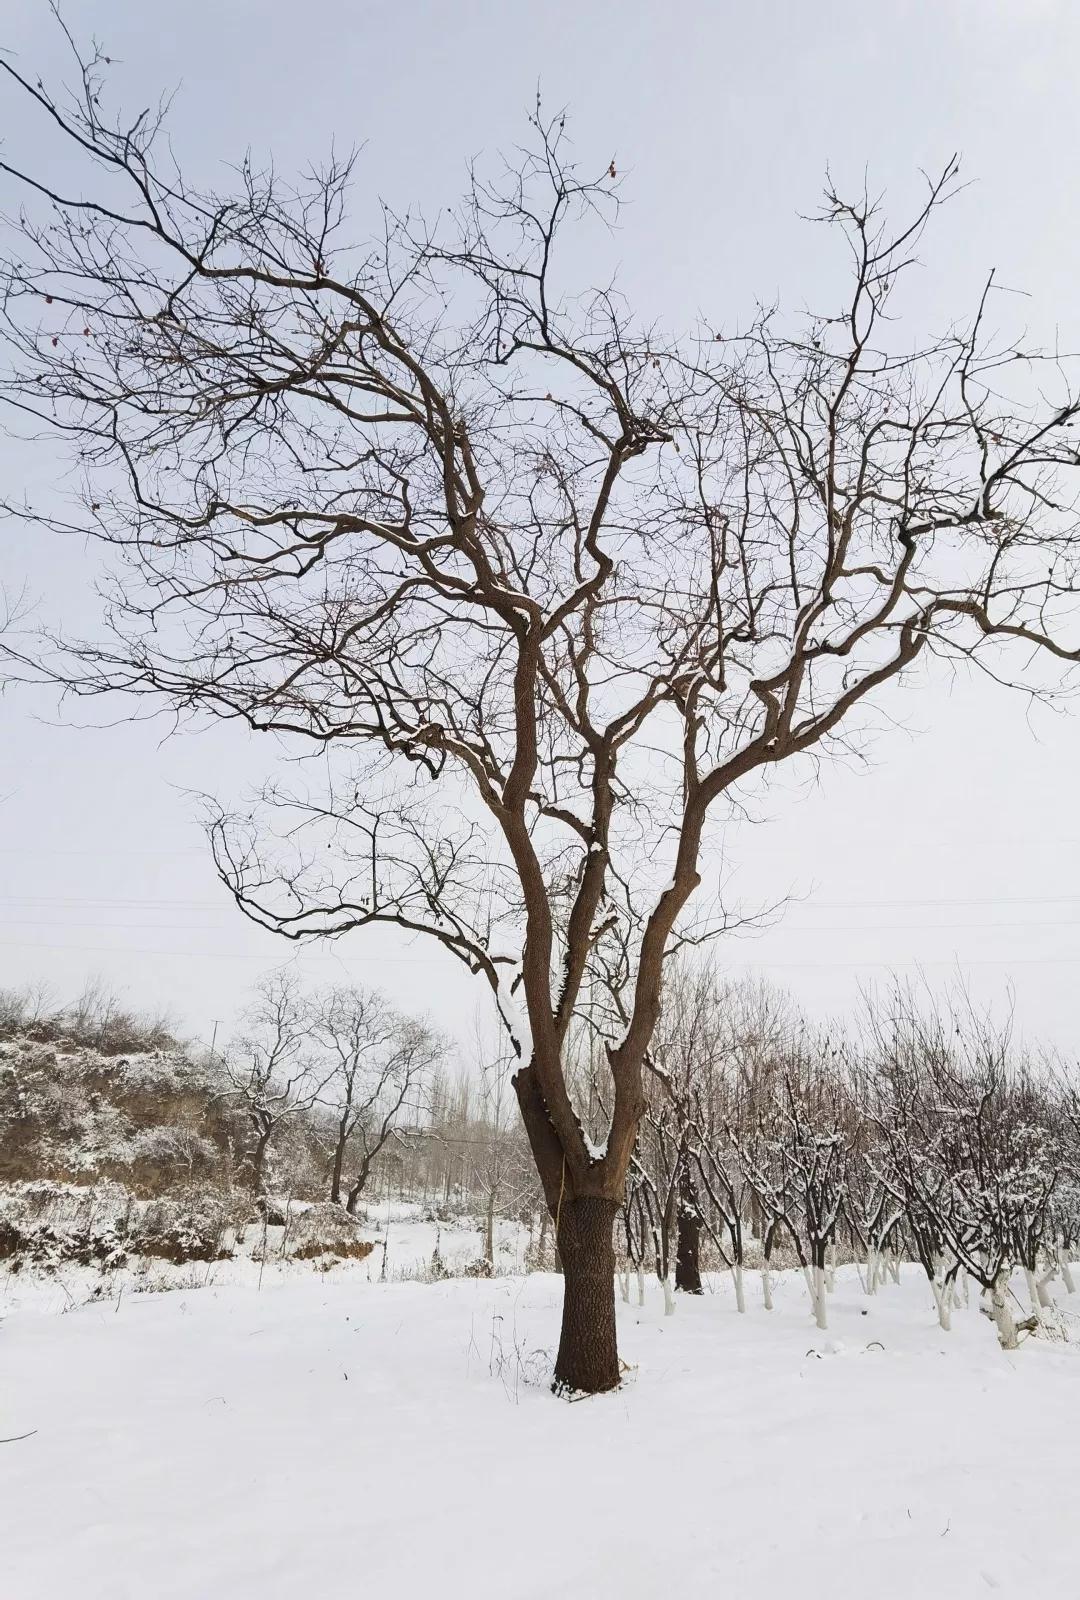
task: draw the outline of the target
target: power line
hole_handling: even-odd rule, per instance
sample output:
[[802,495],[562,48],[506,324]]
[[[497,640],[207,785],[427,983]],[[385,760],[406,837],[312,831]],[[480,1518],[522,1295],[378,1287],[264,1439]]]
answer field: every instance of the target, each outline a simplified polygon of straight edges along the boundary
[[[105,946],[98,944],[68,944],[58,945],[34,941],[12,941],[0,940],[0,948],[17,949],[33,949],[57,952],[87,952],[104,956],[136,957],[145,955],[187,958],[248,960],[265,963],[266,953],[234,951],[209,951],[198,948],[186,950],[155,949],[140,944],[129,947]],[[438,964],[438,958],[417,956],[413,957],[380,957],[379,964],[400,964],[405,965]],[[313,955],[311,945],[293,947],[297,953],[303,953],[306,959],[341,962],[345,959],[340,955]]]
[[[956,952],[952,957],[931,959],[911,958],[888,960],[757,960],[725,961],[722,966],[769,969],[880,968],[890,970],[900,967],[1009,967],[1026,965],[1047,966],[1080,966],[1080,957],[1038,957],[962,958]],[[27,941],[0,941],[0,948],[19,949],[37,949],[55,952],[87,952],[103,956],[159,956],[221,960],[226,959],[264,961],[265,955],[238,951],[174,950],[154,949],[142,945],[129,948],[94,945],[56,945]],[[436,959],[421,956],[399,957],[378,957],[379,964],[422,965],[440,964]],[[311,945],[296,947],[309,960],[343,962],[342,955],[314,955]]]
[[[740,930],[743,937],[762,936],[766,934],[797,934],[818,936],[832,934],[882,932],[989,931],[996,929],[1080,928],[1080,918],[958,922],[898,922],[890,923],[800,924],[781,921],[758,929]],[[103,931],[184,931],[198,933],[229,932],[229,926],[222,922],[207,924],[163,923],[159,922],[73,921],[66,918],[31,918],[13,917],[5,925],[12,930],[21,927],[43,927],[63,929],[97,929]],[[261,925],[247,919],[251,927]]]
[[[933,897],[890,900],[834,901],[793,901],[793,909],[824,910],[896,909],[908,907],[939,906],[945,907],[960,906],[1067,904],[1080,902],[1080,890],[1073,894],[976,897]],[[221,909],[229,903],[224,894],[213,900],[178,900],[170,898],[130,898],[78,896],[50,896],[2,894],[0,902],[23,905],[85,905],[130,909],[141,908],[211,910]]]

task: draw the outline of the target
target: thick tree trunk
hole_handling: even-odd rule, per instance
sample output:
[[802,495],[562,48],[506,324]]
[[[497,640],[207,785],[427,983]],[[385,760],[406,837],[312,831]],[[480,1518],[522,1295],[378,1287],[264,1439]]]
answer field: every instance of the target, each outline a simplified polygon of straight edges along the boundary
[[620,1379],[615,1320],[615,1271],[613,1229],[618,1207],[612,1200],[590,1196],[564,1200],[559,1216],[557,1236],[564,1277],[562,1326],[553,1386],[556,1392],[598,1393],[617,1388]]
[[559,1144],[531,1064],[518,1072],[513,1083],[548,1208],[555,1223],[556,1262],[564,1277],[562,1325],[552,1387],[556,1393],[599,1393],[618,1388],[620,1376],[616,1339],[614,1225],[622,1199],[622,1186],[630,1149],[620,1171],[617,1196],[613,1188],[606,1194],[581,1194],[573,1191],[574,1172]]
[[676,1290],[700,1295],[703,1291],[701,1280],[699,1258],[700,1242],[700,1220],[696,1213],[680,1206],[678,1215],[675,1284]]

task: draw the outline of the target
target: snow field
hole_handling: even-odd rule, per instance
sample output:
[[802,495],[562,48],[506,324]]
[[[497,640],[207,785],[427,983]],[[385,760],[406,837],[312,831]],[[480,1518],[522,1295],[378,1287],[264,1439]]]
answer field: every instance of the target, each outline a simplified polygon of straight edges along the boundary
[[557,1337],[561,1282],[554,1275],[423,1284],[363,1282],[356,1265],[325,1276],[265,1275],[262,1290],[240,1283],[95,1302],[61,1315],[26,1304],[0,1323],[0,1436],[32,1435],[0,1446],[0,1595],[14,1600],[293,1600],[297,1596],[534,1600],[559,1595],[646,1600],[731,1595],[744,1600],[962,1600],[999,1591],[1075,1599],[1080,1590],[1080,1529],[1075,1492],[1080,1425],[1080,1345],[1033,1340],[1006,1356],[977,1310],[957,1311],[951,1334],[938,1330],[928,1287],[916,1267],[867,1300],[850,1269],[839,1272],[826,1333],[814,1327],[801,1274],[778,1275],[773,1313],[763,1311],[756,1274],[747,1280],[748,1314],[739,1317],[728,1281],[665,1318],[660,1285],[650,1279],[644,1308],[618,1303],[620,1347],[633,1372],[619,1393],[572,1403],[554,1400],[544,1385]]

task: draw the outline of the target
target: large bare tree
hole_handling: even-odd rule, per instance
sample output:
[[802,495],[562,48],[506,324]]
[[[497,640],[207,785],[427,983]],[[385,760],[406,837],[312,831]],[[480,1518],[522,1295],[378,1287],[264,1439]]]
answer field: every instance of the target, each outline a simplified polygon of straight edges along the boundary
[[[265,808],[211,819],[218,869],[246,914],[295,941],[388,924],[435,939],[488,987],[517,1057],[516,1092],[555,1227],[566,1280],[556,1384],[590,1392],[618,1384],[611,1233],[641,1113],[643,1064],[659,1017],[665,961],[714,926],[710,895],[688,908],[706,873],[707,830],[779,761],[807,764],[863,735],[871,697],[944,657],[1007,679],[1034,655],[1074,663],[1077,526],[1069,485],[1077,388],[1063,367],[991,338],[992,282],[967,321],[921,343],[910,340],[898,298],[927,222],[955,185],[950,163],[909,222],[890,232],[871,203],[828,192],[824,212],[848,247],[849,281],[827,313],[791,322],[763,312],[736,338],[704,325],[685,338],[638,324],[618,293],[571,272],[618,201],[615,162],[587,176],[570,160],[562,119],[533,118],[531,147],[499,173],[473,177],[462,205],[433,227],[384,209],[374,239],[360,244],[346,226],[351,162],[336,159],[292,185],[245,159],[228,194],[191,187],[160,138],[160,117],[111,118],[101,56],[78,62],[76,94],[59,98],[8,58],[0,66],[13,99],[2,171],[8,194],[1,305],[9,362],[2,389],[13,421],[59,428],[86,473],[85,505],[69,516],[18,508],[44,525],[88,531],[113,554],[104,635],[47,658],[30,645],[21,654],[81,695],[119,691],[153,706],[232,721],[320,753],[330,786],[271,790]],[[625,1022],[605,1040],[611,1123],[603,1140],[587,1135],[567,1084],[566,1051],[605,940],[626,951]],[[35,116],[64,137],[75,168],[63,186],[35,156]]]

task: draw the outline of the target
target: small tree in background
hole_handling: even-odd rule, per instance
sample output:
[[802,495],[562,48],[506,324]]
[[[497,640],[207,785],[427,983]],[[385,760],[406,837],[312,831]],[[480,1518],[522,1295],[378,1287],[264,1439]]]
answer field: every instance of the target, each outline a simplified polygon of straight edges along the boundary
[[312,1040],[319,1053],[320,1086],[316,1100],[332,1114],[334,1130],[330,1180],[330,1201],[344,1204],[349,1214],[354,1215],[376,1159],[391,1140],[402,1138],[406,1129],[418,1127],[433,1070],[446,1049],[445,1042],[426,1025],[395,1013],[380,993],[354,986],[335,988],[314,999],[312,1006]]
[[286,1122],[306,1116],[318,1101],[323,1084],[312,1057],[313,1016],[292,974],[278,972],[263,979],[258,986],[257,997],[243,1015],[243,1030],[223,1059],[223,1073],[230,1090],[249,1123],[253,1138],[247,1161],[251,1186],[257,1196],[265,1197],[268,1179],[268,1156],[274,1139]]

